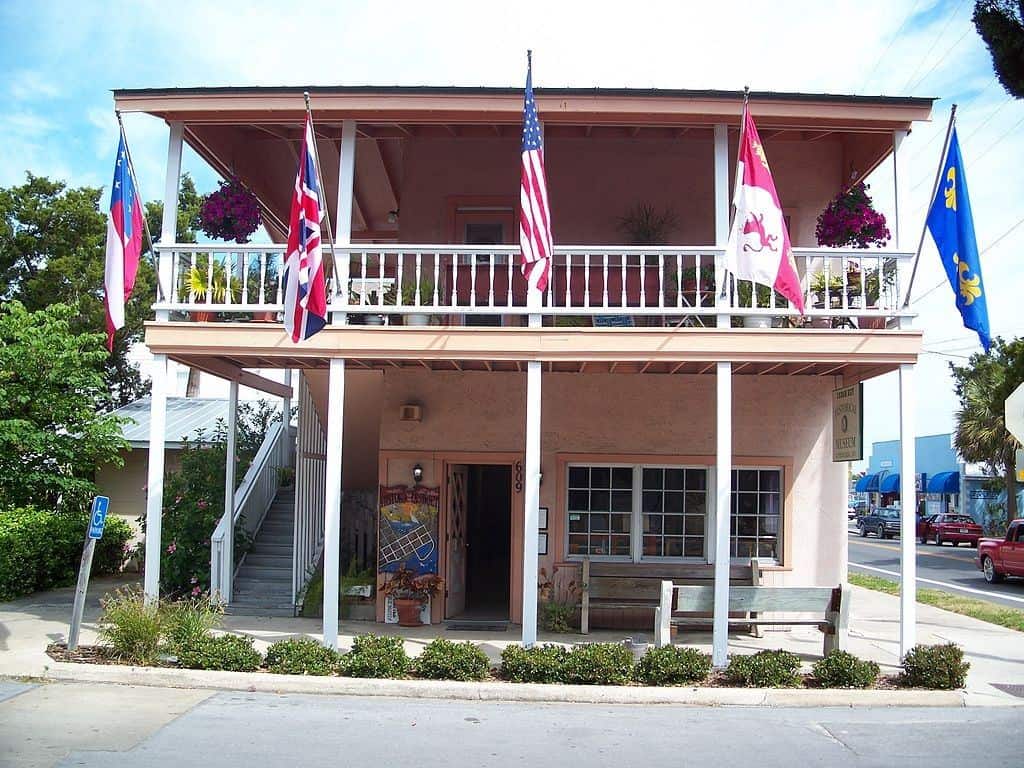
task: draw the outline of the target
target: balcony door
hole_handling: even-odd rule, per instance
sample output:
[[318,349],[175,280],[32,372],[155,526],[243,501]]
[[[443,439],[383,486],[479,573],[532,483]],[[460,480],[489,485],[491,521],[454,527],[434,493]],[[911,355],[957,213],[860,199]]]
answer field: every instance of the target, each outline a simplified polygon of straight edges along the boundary
[[[516,213],[510,199],[489,199],[454,201],[450,210],[450,241],[458,244],[482,246],[479,254],[462,254],[457,258],[458,271],[457,289],[461,303],[468,303],[472,283],[471,270],[476,272],[476,301],[478,305],[488,303],[491,263],[493,259],[495,273],[494,290],[496,303],[507,303],[508,280],[513,277],[512,272],[514,267],[507,254],[487,254],[487,245],[509,245],[515,242]],[[467,313],[463,324],[473,326],[502,326],[502,315],[477,314]]]

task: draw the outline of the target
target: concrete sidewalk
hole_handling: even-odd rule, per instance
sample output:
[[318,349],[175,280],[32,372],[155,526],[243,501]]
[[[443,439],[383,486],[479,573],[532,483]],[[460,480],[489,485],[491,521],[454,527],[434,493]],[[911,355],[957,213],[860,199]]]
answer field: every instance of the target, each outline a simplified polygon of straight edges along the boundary
[[[994,686],[1013,685],[1024,687],[1023,634],[918,603],[918,643],[956,642],[964,649],[971,666],[964,702],[970,705],[1024,705],[1024,700]],[[0,676],[100,680],[111,667],[57,663],[44,653],[47,643],[65,640],[74,590],[70,588],[43,593],[0,605]],[[858,656],[879,662],[884,674],[898,673],[899,598],[854,586],[849,650]],[[347,622],[341,626],[340,645],[348,648],[354,635],[368,632],[402,634],[409,655],[417,655],[425,644],[437,636],[477,643],[496,662],[505,646],[519,641],[518,627],[505,632],[450,632],[439,626],[408,629],[363,622]],[[749,653],[766,648],[782,648],[799,654],[807,667],[822,654],[822,635],[814,629],[795,628],[789,631],[766,631],[761,639],[737,632],[730,636],[730,653]],[[227,616],[224,629],[253,637],[261,649],[280,639],[303,635],[320,639],[321,623],[316,619]],[[134,583],[129,577],[95,579],[91,587],[81,639],[82,644],[95,643],[100,597],[118,586]],[[629,631],[596,631],[587,636],[541,634],[541,642],[620,641]],[[216,687],[244,685],[244,678],[229,681],[225,673],[192,673],[183,684]],[[163,685],[177,672],[170,670],[141,670],[119,666],[117,675],[131,674]],[[677,642],[711,652],[711,633],[686,633]],[[788,691],[787,698],[799,697],[802,692]]]

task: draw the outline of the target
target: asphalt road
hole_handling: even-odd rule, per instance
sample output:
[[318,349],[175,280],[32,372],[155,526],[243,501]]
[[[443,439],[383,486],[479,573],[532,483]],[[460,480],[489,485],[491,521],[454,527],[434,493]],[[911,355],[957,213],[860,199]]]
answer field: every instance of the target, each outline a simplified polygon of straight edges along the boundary
[[[1024,609],[1024,579],[1010,579],[1001,584],[987,584],[981,572],[975,564],[976,550],[963,544],[955,547],[947,544],[941,547],[931,544],[923,545],[915,543],[917,554],[917,574],[919,587],[941,590]],[[849,567],[851,571],[897,580],[900,572],[899,539],[880,540],[871,535],[863,539],[852,525],[849,534]]]
[[[854,708],[784,709],[513,703],[237,693],[185,692],[154,688],[53,684],[20,691],[0,703],[0,765],[177,768],[202,768],[312,765],[429,768],[512,766],[669,766],[683,768],[721,765],[794,766],[936,768],[980,764],[990,768],[1020,765],[1020,741],[1007,736],[1019,730],[1021,711],[1015,708],[866,709]],[[118,722],[124,710],[115,703],[121,693],[137,727],[130,732]]]

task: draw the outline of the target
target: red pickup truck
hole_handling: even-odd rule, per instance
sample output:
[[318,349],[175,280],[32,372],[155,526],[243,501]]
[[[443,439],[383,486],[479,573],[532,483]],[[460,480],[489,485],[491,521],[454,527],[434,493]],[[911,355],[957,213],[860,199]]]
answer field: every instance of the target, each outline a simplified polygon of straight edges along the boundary
[[978,546],[977,564],[984,574],[986,581],[990,583],[1002,581],[1005,576],[1024,576],[1024,518],[1011,521],[1004,539],[984,538],[980,539]]

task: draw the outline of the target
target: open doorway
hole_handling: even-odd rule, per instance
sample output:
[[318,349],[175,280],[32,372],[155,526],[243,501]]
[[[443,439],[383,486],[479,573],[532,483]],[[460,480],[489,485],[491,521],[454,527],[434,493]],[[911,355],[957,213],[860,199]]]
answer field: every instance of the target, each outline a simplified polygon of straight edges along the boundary
[[446,605],[445,618],[504,620],[509,618],[510,596],[512,483],[510,465],[467,464],[449,466]]

